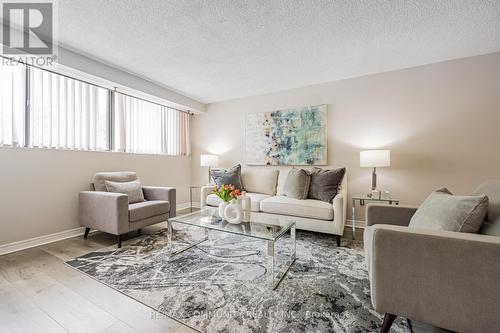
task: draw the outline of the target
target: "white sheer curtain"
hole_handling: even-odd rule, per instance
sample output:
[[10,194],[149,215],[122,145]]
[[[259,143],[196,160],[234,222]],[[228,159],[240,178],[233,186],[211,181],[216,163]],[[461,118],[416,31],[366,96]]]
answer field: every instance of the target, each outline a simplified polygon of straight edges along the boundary
[[125,152],[153,154],[180,155],[190,155],[189,126],[190,119],[188,113],[182,112],[153,103],[119,93],[115,93],[114,124],[115,134],[114,138],[115,150]]
[[109,150],[109,97],[108,90],[43,70],[31,68],[29,94],[30,106],[29,129],[29,147],[57,148],[90,150]]
[[11,146],[15,147],[24,146],[25,136],[24,124],[25,114],[25,66],[20,64],[13,66],[3,64],[3,58],[0,57],[0,146]]

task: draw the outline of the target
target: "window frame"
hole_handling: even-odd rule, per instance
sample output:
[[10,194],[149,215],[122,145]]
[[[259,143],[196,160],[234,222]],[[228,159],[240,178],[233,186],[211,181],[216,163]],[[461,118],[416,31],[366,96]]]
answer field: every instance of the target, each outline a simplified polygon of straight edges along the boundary
[[[109,99],[113,97],[114,91],[107,87],[68,75],[40,67],[24,64],[26,66],[25,77],[26,86],[25,95],[26,108],[25,121],[25,138],[24,147],[31,148],[48,149],[63,150],[80,151],[103,152],[113,152],[114,147],[112,145],[112,138],[110,137],[112,124],[111,123],[113,111]],[[44,147],[30,147],[31,144],[30,139],[30,123],[33,111],[30,97],[31,93],[30,89],[31,85],[31,72],[32,68],[36,68],[38,70],[44,71],[72,80],[106,90],[108,99],[106,114],[108,125],[108,132],[107,145],[108,149],[87,149],[66,148]]]
[[[115,139],[115,132],[116,130],[114,125],[115,121],[115,94],[118,93],[145,102],[150,103],[182,113],[186,113],[191,117],[194,113],[188,110],[183,110],[157,102],[155,97],[149,99],[146,97],[141,97],[139,92],[137,95],[129,93],[133,89],[127,88],[118,90],[117,86],[112,88],[103,84],[95,83],[86,78],[82,78],[78,77],[77,70],[72,68],[68,67],[69,71],[65,70],[57,71],[25,63],[18,63],[25,67],[24,74],[25,84],[24,103],[25,107],[24,122],[24,142],[22,146],[14,147],[18,148],[51,149],[60,150],[82,151],[95,152],[114,152],[130,154],[169,156],[181,156],[183,155],[170,155],[162,153],[148,153],[122,152],[116,150]],[[32,67],[44,71],[70,79],[106,90],[108,94],[108,100],[106,113],[108,121],[108,149],[97,150],[93,149],[86,150],[67,148],[41,147],[30,147],[30,122],[32,115],[32,107],[30,98],[31,74]],[[0,55],[0,60],[9,58]],[[0,148],[13,148],[9,146],[0,146]],[[71,72],[70,74],[62,73],[63,72]],[[98,82],[101,79],[96,77]],[[84,77],[86,73],[82,72]],[[86,75],[92,76],[90,73]]]

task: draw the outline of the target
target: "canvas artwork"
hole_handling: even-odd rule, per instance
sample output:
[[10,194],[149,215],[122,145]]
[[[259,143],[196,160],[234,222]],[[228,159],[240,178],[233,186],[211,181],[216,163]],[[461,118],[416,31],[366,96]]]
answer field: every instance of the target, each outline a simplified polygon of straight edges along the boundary
[[252,113],[247,115],[246,124],[246,165],[327,165],[327,105],[319,105],[260,113]]

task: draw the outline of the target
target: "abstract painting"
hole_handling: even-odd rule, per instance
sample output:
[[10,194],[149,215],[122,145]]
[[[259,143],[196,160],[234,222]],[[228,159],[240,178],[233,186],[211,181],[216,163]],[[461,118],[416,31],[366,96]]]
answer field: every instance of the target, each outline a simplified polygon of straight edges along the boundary
[[246,124],[246,165],[327,165],[327,105],[319,105],[260,113],[251,113],[247,115]]

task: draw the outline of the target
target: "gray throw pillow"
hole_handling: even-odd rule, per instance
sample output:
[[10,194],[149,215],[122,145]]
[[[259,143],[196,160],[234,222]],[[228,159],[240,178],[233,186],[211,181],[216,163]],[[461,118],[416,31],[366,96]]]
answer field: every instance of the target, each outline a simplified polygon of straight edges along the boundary
[[129,204],[145,201],[140,180],[136,180],[128,182],[115,182],[106,180],[105,185],[108,192],[120,193],[128,195],[129,200]]
[[438,230],[442,230],[471,233],[477,233],[479,230],[485,218],[488,208],[488,198],[486,195],[468,196],[455,196],[447,188],[442,188],[431,193],[418,209],[410,220],[409,227]]
[[242,182],[241,173],[241,165],[239,164],[228,170],[224,169],[212,169],[210,173],[212,179],[213,179],[217,186],[228,185],[234,185],[236,189],[244,190]]
[[290,170],[286,179],[283,191],[283,194],[288,197],[302,200],[307,198],[307,194],[308,194],[311,177],[308,171],[302,169],[298,169],[292,168],[294,169]]
[[345,173],[345,168],[334,169],[330,170],[322,169],[317,167],[313,167],[311,171],[311,180],[308,194],[308,198],[327,202],[331,202],[337,194],[341,183]]

